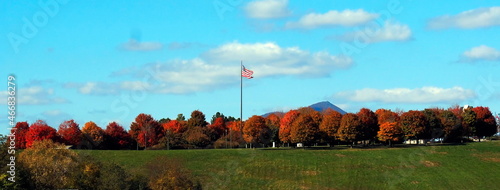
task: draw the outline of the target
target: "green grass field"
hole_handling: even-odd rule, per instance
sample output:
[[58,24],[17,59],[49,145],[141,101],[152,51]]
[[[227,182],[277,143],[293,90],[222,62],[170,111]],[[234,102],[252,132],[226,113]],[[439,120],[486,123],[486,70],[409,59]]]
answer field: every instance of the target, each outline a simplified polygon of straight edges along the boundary
[[140,170],[144,164],[157,156],[163,155],[184,160],[185,164],[201,182],[205,189],[408,189],[500,189],[500,140],[492,142],[471,143],[466,145],[418,146],[387,148],[350,149],[345,147],[339,147],[324,150],[282,149],[213,149],[209,150],[131,151],[84,150],[79,152],[92,155],[101,160],[114,162],[132,171]]

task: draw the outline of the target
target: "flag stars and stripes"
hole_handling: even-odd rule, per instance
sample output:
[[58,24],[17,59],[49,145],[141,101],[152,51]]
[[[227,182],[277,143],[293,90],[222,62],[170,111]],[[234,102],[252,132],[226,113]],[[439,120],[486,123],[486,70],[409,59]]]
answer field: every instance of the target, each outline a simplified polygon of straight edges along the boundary
[[246,69],[242,64],[242,77],[245,77],[249,79],[253,78],[253,71],[252,71],[248,69]]

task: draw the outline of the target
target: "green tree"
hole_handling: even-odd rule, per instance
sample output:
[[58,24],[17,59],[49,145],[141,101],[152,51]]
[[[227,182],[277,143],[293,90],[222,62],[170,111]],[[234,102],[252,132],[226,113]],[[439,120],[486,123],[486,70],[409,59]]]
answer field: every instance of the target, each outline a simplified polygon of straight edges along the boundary
[[438,138],[442,138],[444,135],[443,127],[441,123],[440,116],[441,112],[443,112],[443,110],[442,109],[434,108],[432,109],[426,109],[421,112],[425,115],[425,116],[429,124],[428,129],[429,127],[430,137],[431,138],[433,139]]
[[186,120],[184,115],[181,113],[179,115],[178,113],[176,120],[179,121],[185,121]]
[[205,127],[209,124],[206,121],[205,116],[202,111],[196,110],[191,113],[191,118],[188,119],[187,124],[188,128],[195,127]]
[[476,126],[477,122],[476,117],[476,113],[471,109],[473,108],[467,108],[469,109],[465,109],[462,113],[462,119],[463,117],[462,123],[463,131],[463,135],[467,137],[467,138],[476,134]]
[[440,116],[441,124],[443,127],[445,141],[454,141],[458,140],[461,136],[462,132],[462,127],[461,122],[457,116],[451,111],[447,110],[446,110],[442,112]]

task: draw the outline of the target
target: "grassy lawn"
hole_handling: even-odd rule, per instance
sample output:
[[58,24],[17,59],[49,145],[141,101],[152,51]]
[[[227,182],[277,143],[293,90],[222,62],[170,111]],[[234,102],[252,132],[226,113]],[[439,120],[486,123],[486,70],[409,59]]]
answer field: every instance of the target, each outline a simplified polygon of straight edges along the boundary
[[114,162],[132,171],[140,170],[143,164],[160,155],[165,155],[183,160],[185,164],[202,182],[204,189],[407,189],[497,189],[500,185],[500,141],[472,143],[466,145],[440,146],[415,146],[394,148],[350,149],[343,147],[323,150],[283,149],[233,149],[146,151],[118,151],[92,150],[78,151],[84,154],[90,154],[101,160]]

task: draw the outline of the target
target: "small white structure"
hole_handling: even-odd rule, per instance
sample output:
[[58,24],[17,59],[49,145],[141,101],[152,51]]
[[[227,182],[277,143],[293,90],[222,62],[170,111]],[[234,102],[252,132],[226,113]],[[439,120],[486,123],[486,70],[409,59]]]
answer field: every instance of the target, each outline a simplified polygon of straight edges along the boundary
[[303,143],[297,143],[297,147],[300,148],[304,147],[303,146]]

